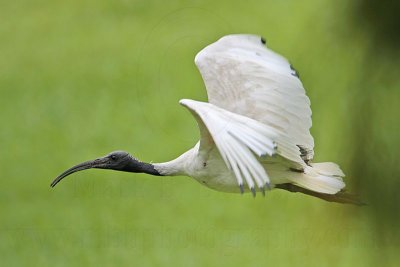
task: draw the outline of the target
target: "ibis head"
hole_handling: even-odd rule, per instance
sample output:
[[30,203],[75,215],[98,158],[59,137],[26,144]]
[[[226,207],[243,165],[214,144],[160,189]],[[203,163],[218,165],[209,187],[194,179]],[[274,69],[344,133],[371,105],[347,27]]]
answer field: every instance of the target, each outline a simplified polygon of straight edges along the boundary
[[139,173],[146,173],[154,175],[160,175],[160,173],[156,170],[152,164],[142,162],[135,158],[131,156],[128,152],[122,151],[114,151],[103,157],[98,158],[93,160],[86,161],[82,163],[76,165],[68,169],[55,178],[51,185],[52,188],[64,178],[76,172],[88,169],[96,168],[97,169],[107,169],[119,171]]

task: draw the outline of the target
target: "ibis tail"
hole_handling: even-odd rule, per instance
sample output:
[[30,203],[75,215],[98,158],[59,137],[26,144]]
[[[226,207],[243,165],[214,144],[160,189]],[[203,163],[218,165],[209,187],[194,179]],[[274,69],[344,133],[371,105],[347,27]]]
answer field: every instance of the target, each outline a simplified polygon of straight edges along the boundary
[[289,183],[284,183],[286,184],[280,184],[276,185],[276,188],[281,189],[295,193],[301,193],[319,198],[329,202],[333,202],[340,203],[357,205],[361,206],[366,204],[357,197],[356,195],[346,192],[343,190],[335,194],[329,194],[321,193],[309,190],[293,184]]

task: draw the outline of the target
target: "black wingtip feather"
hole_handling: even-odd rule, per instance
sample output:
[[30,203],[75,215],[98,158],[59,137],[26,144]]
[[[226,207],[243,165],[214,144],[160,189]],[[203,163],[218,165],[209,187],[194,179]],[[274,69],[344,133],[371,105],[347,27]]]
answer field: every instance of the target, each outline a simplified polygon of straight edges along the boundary
[[251,190],[253,197],[256,197],[256,191],[254,187],[251,187]]
[[243,194],[244,193],[244,189],[243,184],[241,184],[239,185],[240,191],[240,193]]
[[266,45],[266,39],[263,37],[261,37],[261,43],[265,45]]

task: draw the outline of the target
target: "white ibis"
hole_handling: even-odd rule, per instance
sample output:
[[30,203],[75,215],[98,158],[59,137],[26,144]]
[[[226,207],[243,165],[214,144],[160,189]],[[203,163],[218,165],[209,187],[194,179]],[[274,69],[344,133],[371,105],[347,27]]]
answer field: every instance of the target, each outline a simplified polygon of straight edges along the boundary
[[187,108],[192,113],[198,124],[201,136],[199,141],[195,146],[172,161],[161,163],[144,163],[124,151],[117,151],[100,158],[79,164],[65,171],[50,184],[52,188],[65,177],[78,171],[92,168],[105,169],[162,176],[171,176],[182,175],[189,176],[207,187],[220,191],[238,193],[251,192],[255,197],[257,190],[265,196],[265,191],[277,188],[293,192],[299,192],[317,197],[329,201],[346,203],[361,204],[351,195],[343,192],[345,185],[343,181],[344,174],[337,164],[330,162],[312,163],[314,142],[309,130],[312,125],[310,103],[297,72],[285,58],[266,47],[265,39],[256,35],[238,34],[223,37],[198,53],[195,58],[195,62],[205,82],[209,103],[186,99],[181,100],[180,104]]

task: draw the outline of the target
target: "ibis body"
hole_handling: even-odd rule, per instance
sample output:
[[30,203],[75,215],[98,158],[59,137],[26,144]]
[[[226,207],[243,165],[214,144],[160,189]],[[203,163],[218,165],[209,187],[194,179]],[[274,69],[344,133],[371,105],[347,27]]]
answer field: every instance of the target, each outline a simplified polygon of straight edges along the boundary
[[342,191],[345,186],[343,180],[344,174],[336,163],[313,163],[314,151],[314,141],[309,130],[312,125],[310,103],[297,72],[285,58],[267,48],[263,38],[255,35],[243,34],[236,34],[223,37],[205,48],[196,55],[195,62],[204,80],[208,96],[208,103],[186,99],[180,101],[193,115],[197,122],[200,132],[200,140],[195,146],[172,161],[161,163],[144,163],[124,151],[115,151],[103,157],[79,164],[69,169],[56,178],[51,185],[53,187],[63,178],[75,172],[91,168],[107,169],[163,176],[183,175],[192,177],[205,186],[219,191],[236,193],[251,192],[255,196],[258,191],[265,195],[265,191],[277,188],[293,192],[300,192],[330,201],[348,203],[357,203],[354,199]]

